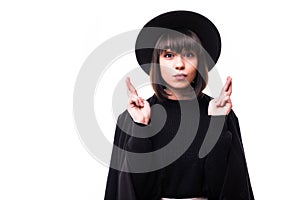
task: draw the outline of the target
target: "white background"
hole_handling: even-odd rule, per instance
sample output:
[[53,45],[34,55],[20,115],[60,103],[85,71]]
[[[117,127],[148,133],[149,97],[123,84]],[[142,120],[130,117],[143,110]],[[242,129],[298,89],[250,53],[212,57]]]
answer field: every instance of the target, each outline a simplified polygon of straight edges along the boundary
[[[108,168],[95,160],[86,150],[80,141],[73,118],[73,94],[76,78],[84,61],[95,48],[105,41],[120,33],[140,28],[150,19],[164,12],[181,9],[198,12],[209,18],[218,28],[222,38],[222,53],[215,69],[220,72],[223,82],[229,74],[233,79],[233,108],[239,118],[252,186],[256,199],[295,199],[298,195],[300,175],[298,157],[299,148],[298,135],[299,92],[298,85],[300,34],[299,20],[300,16],[298,4],[293,0],[279,1],[150,1],[135,3],[128,1],[68,1],[64,0],[42,1],[19,1],[13,0],[0,3],[0,126],[0,199],[87,199],[92,200],[103,199]],[[108,137],[113,138],[113,122],[107,122],[112,124]],[[102,112],[96,109],[97,114],[111,116],[111,113]],[[106,91],[102,90],[100,95],[105,96]],[[127,67],[127,63],[123,63],[123,68]]]

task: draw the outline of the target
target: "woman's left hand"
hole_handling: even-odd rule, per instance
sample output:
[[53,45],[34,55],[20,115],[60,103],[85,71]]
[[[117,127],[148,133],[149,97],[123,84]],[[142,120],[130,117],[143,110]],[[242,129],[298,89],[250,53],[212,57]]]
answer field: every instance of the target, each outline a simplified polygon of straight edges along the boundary
[[227,80],[220,93],[219,97],[211,100],[209,104],[208,111],[208,115],[214,115],[212,116],[221,115],[228,115],[231,110],[232,106],[232,102],[231,101],[230,96],[232,92],[232,78],[228,76],[227,79]]

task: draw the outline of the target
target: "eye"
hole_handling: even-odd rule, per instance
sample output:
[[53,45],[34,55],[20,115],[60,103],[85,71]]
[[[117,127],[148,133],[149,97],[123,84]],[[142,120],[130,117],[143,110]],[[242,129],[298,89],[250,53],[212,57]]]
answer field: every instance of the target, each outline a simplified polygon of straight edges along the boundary
[[169,52],[166,52],[164,55],[165,58],[170,58],[174,57],[174,54]]
[[196,55],[192,52],[188,52],[184,54],[184,56],[190,58],[195,56]]

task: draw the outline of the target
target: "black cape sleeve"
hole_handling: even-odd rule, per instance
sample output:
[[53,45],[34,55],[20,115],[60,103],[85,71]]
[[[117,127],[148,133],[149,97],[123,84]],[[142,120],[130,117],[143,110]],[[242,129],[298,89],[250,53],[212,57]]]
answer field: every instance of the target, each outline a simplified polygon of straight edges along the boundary
[[227,199],[237,199],[254,200],[254,197],[250,181],[243,145],[242,140],[239,123],[237,118],[233,111],[228,116],[227,123],[228,129],[232,134],[232,143],[228,159],[228,163],[222,191],[222,195]]
[[[158,176],[157,172],[134,173],[126,172],[119,170],[114,169],[110,167],[108,175],[107,180],[105,195],[104,199],[107,200],[150,200],[154,200],[159,199],[159,194],[158,189],[156,183],[158,179],[157,176]],[[117,124],[115,132],[114,141],[114,145],[127,151],[138,153],[143,153],[152,151],[152,144],[149,138],[142,138],[132,137],[136,134],[134,127],[144,125],[134,122],[127,111],[125,111],[118,117]],[[124,165],[128,168],[135,163],[128,163],[131,162],[126,159],[126,154],[119,155],[115,152],[113,147],[111,162],[111,164],[113,159],[120,161],[120,165]]]
[[238,119],[232,110],[226,117],[224,127],[221,135],[216,145],[216,146],[208,156],[206,165],[206,179],[208,190],[208,200],[216,199],[229,200],[254,200],[254,197],[250,181],[241,135]]

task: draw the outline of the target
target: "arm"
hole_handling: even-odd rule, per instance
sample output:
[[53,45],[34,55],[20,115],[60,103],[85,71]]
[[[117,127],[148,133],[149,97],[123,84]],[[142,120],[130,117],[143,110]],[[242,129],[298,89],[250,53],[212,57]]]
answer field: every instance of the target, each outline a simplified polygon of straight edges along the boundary
[[[208,155],[205,162],[205,173],[208,195],[209,199],[219,199],[248,200],[254,200],[254,198],[249,176],[247,166],[245,155],[243,147],[239,125],[238,120],[233,111],[231,111],[226,117],[225,123],[221,135],[213,149]],[[211,116],[214,117],[220,117],[218,116]]]
[[[159,195],[157,185],[158,177],[158,172],[137,173],[133,173],[125,172],[121,170],[117,170],[110,167],[107,182],[105,196],[105,200],[139,200],[141,199],[145,200],[150,199],[152,200],[159,199]],[[114,139],[114,145],[123,149],[129,152],[141,153],[150,152],[152,149],[152,144],[150,138],[142,138],[134,137],[135,135],[148,134],[139,132],[146,129],[141,129],[145,125],[141,123],[134,121],[127,110],[118,117],[118,119]],[[126,167],[124,168],[128,169],[134,168],[135,163],[131,162],[126,158],[126,154],[118,154],[114,147],[112,155],[111,162],[117,162],[120,168]]]
[[250,181],[243,145],[241,135],[238,119],[234,113],[235,112],[231,112],[228,117],[227,122],[228,129],[232,134],[232,139],[230,151],[228,156],[228,160],[226,172],[221,195],[229,199],[254,200],[254,197]]
[[247,166],[238,119],[232,110],[232,103],[230,97],[232,90],[232,79],[227,76],[227,80],[220,93],[219,97],[210,101],[209,105],[208,112],[214,120],[218,120],[218,118],[225,120],[223,130],[219,139],[211,153],[208,156],[206,162],[206,177],[210,195],[212,199],[223,199],[246,200],[253,200],[254,198],[249,176]]
[[[119,170],[114,169],[110,167],[107,182],[105,196],[105,200],[127,200],[154,199],[152,195],[156,195],[153,187],[157,176],[155,172],[147,173],[132,173],[126,172]],[[137,138],[130,136],[137,133],[133,133],[134,129],[134,124],[137,125],[130,117],[127,111],[119,116],[114,139],[114,145],[115,145],[127,151],[139,153],[150,151],[152,147],[151,141],[147,138]],[[126,159],[126,154],[119,154],[113,149],[112,157],[110,162],[116,161],[121,169],[124,165],[128,169],[134,165],[134,163],[130,162]]]

